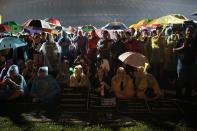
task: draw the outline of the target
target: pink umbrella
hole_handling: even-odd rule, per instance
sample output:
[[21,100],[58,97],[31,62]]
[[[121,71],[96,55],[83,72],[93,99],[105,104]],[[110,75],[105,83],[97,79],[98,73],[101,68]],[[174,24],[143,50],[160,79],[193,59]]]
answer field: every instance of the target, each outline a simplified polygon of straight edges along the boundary
[[148,59],[143,55],[139,53],[133,52],[126,52],[124,53],[119,56],[119,60],[120,60],[124,63],[131,66],[136,67],[145,66],[145,63],[148,63]]

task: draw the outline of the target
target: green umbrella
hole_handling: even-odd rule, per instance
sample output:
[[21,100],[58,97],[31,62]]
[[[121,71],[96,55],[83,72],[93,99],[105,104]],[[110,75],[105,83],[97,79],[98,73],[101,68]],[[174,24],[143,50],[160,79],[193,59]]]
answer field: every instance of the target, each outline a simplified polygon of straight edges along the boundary
[[15,34],[23,30],[23,27],[15,22],[13,21],[9,21],[5,23],[4,24],[8,26],[13,30],[11,32]]
[[84,32],[89,32],[96,29],[97,28],[91,25],[86,25],[81,28]]

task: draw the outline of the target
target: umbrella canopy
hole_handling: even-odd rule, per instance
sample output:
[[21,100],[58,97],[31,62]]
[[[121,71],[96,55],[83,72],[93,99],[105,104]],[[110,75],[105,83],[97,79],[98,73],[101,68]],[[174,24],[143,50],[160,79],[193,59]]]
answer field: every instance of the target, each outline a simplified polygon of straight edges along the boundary
[[40,28],[51,29],[50,24],[49,26],[49,22],[48,24],[47,22],[43,20],[34,19],[30,19],[28,20],[22,24],[23,26],[28,27]]
[[143,55],[139,53],[133,52],[126,52],[124,53],[119,56],[119,60],[120,60],[124,63],[133,67],[136,67],[145,66],[145,63],[148,63],[148,59]]
[[82,27],[81,30],[85,32],[89,32],[93,30],[97,30],[95,29],[97,28],[91,25],[86,25]]
[[48,18],[46,19],[45,20],[45,21],[53,25],[57,26],[61,26],[61,25],[60,21],[54,18]]
[[126,25],[124,23],[118,22],[112,22],[110,23],[109,23],[103,27],[102,28],[102,29],[111,30],[124,30],[128,29]]
[[129,28],[139,29],[140,28],[143,26],[145,26],[152,20],[148,19],[143,19],[137,22],[137,23],[130,26]]
[[178,24],[184,24],[184,21],[188,20],[185,16],[176,14],[172,14],[170,15],[164,16],[153,20],[148,23],[147,26],[150,27],[156,25],[163,25]]
[[16,48],[20,47],[25,46],[28,44],[15,37],[3,37],[5,38],[1,38],[0,41],[0,50],[11,48]]
[[10,27],[11,29],[12,34],[13,33],[17,33],[23,30],[23,27],[15,22],[13,21],[7,21],[9,22],[5,22],[4,25],[6,25]]
[[9,26],[2,24],[0,26],[0,33],[7,33],[12,31],[12,30]]
[[23,25],[25,29],[25,31],[31,34],[33,33],[46,32],[54,34],[58,34],[58,32],[56,30],[52,29],[50,25],[46,21],[42,20],[35,20],[31,19],[23,23]]
[[197,11],[196,11],[192,13],[193,16],[197,16]]

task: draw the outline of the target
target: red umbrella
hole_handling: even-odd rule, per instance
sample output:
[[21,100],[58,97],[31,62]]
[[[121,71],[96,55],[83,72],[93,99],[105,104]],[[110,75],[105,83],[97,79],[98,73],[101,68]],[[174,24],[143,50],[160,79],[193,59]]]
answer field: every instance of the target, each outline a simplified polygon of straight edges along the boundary
[[2,33],[7,32],[11,32],[12,31],[11,27],[10,27],[6,25],[1,24],[0,27],[0,32],[4,32]]
[[45,20],[45,21],[53,25],[57,26],[61,26],[61,25],[60,21],[54,18],[48,18],[46,19]]

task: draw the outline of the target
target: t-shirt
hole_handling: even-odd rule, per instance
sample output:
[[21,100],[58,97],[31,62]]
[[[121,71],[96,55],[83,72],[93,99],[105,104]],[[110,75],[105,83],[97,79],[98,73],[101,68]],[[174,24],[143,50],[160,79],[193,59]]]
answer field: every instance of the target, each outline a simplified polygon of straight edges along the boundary
[[184,38],[180,39],[177,44],[177,47],[181,47],[184,43],[186,43],[186,47],[179,52],[178,54],[178,58],[180,61],[182,65],[184,65],[189,66],[194,65],[196,64],[197,54],[197,38],[194,37],[190,39]]

